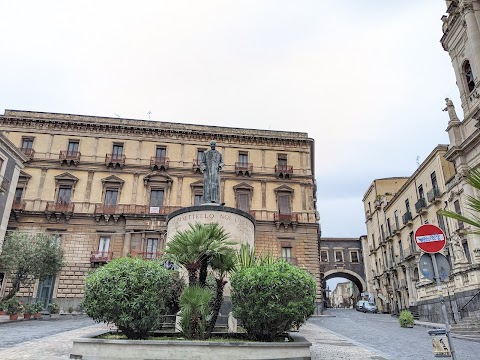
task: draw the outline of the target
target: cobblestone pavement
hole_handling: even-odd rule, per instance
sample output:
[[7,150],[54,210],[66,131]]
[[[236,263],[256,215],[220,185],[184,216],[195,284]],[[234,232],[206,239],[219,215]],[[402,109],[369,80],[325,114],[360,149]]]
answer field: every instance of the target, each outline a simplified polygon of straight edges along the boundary
[[[309,324],[318,326],[321,331],[327,330],[350,343],[359,345],[379,354],[387,359],[404,360],[404,359],[421,360],[435,359],[433,354],[431,338],[428,334],[428,328],[416,326],[412,328],[401,328],[396,317],[386,314],[366,314],[350,309],[329,309],[325,313],[336,317],[317,317],[309,319]],[[460,360],[479,360],[480,343],[454,338],[453,343],[456,353],[456,358]]]

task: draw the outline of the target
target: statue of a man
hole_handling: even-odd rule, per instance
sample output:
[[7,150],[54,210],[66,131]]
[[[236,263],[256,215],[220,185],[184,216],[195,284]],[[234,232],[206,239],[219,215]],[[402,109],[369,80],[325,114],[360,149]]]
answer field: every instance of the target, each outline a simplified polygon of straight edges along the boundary
[[204,184],[203,199],[204,203],[220,203],[220,171],[224,165],[221,153],[215,149],[216,145],[216,141],[212,140],[210,143],[211,150],[204,152],[200,165],[200,169],[204,176]]
[[448,114],[451,122],[452,121],[457,121],[459,120],[457,116],[453,102],[448,98],[445,98],[446,106],[442,111],[446,111]]

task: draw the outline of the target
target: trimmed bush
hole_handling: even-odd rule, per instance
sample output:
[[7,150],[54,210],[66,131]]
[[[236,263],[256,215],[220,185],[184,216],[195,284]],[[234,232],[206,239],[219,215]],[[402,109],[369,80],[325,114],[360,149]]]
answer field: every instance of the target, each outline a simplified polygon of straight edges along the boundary
[[197,285],[186,287],[180,298],[181,316],[181,325],[184,336],[188,339],[204,339],[207,325],[207,318],[210,314],[211,310],[210,304],[213,295],[212,291],[207,288],[203,288]]
[[234,316],[241,320],[250,338],[254,340],[265,341],[271,341],[278,335],[294,327],[298,327],[306,321],[309,316],[313,314],[316,291],[316,284],[314,279],[305,271],[284,261],[277,261],[272,264],[255,266],[242,269],[231,277],[232,291],[231,296]]
[[159,263],[152,261],[147,261],[135,258],[123,258],[114,260],[90,274],[86,277],[85,296],[83,306],[88,316],[92,317],[96,322],[113,322],[129,339],[145,339],[151,331],[158,327],[162,318],[167,313],[167,304],[173,284],[172,274]]
[[399,317],[399,322],[401,327],[413,327],[414,322],[414,318],[411,312],[406,310],[402,310]]

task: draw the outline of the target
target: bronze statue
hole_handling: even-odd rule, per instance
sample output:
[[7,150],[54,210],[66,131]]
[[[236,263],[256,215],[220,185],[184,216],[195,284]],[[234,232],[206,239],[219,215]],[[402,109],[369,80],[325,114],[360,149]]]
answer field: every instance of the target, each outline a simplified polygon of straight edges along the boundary
[[221,153],[215,149],[216,145],[216,141],[212,140],[210,143],[211,150],[204,152],[200,165],[200,169],[204,176],[204,182],[203,199],[204,203],[220,203],[220,171],[224,165]]

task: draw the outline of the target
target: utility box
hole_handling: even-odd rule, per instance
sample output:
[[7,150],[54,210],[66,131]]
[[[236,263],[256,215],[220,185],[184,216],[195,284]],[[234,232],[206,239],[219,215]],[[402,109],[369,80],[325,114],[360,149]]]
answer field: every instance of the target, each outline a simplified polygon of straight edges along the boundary
[[429,330],[428,333],[432,338],[433,350],[435,357],[450,357],[451,355],[450,349],[450,345],[447,338],[445,329],[436,329],[432,330]]

